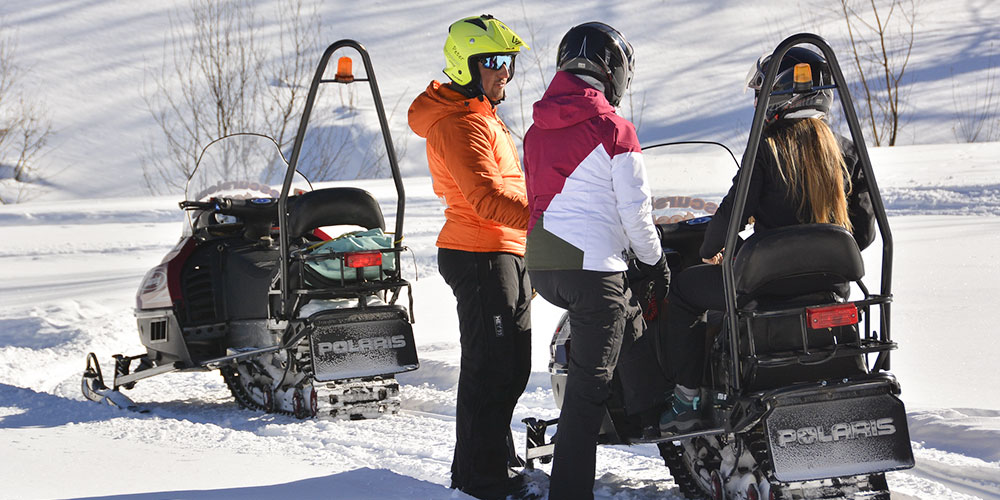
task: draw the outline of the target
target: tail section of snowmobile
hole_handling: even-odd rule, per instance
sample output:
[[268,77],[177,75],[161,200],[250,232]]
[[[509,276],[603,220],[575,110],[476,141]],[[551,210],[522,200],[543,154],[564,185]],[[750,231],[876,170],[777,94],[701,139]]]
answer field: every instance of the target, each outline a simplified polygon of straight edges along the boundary
[[[419,368],[411,324],[413,320],[411,287],[400,271],[405,196],[385,113],[367,50],[354,40],[341,40],[327,48],[313,77],[289,161],[273,139],[258,134],[238,133],[211,142],[200,154],[180,206],[187,214],[188,225],[179,243],[145,277],[136,296],[136,315],[139,337],[147,352],[133,356],[115,355],[112,385],[106,386],[95,354],[89,355],[81,388],[87,398],[121,407],[136,407],[121,393],[143,379],[175,371],[219,371],[240,407],[305,417],[370,418],[396,413],[400,408],[399,387],[394,375]],[[320,85],[368,83],[385,145],[385,156],[397,193],[394,231],[388,234],[379,201],[366,190],[344,186],[314,189],[297,168]],[[340,57],[334,78],[325,76],[333,54],[344,49],[356,51],[364,65],[364,78],[353,76],[349,57]],[[332,227],[362,228],[332,239],[323,230]],[[404,291],[410,297],[407,305],[397,304]]]
[[[864,259],[850,231],[828,224],[801,224],[754,234],[743,241],[741,220],[770,95],[761,91],[742,162],[730,154],[739,171],[725,249],[739,249],[722,263],[726,310],[708,313],[696,322],[704,330],[708,352],[699,409],[703,424],[689,431],[661,434],[658,428],[649,433],[637,414],[627,414],[618,364],[599,437],[601,444],[655,444],[684,496],[693,499],[801,499],[888,500],[890,496],[885,474],[915,466],[899,382],[889,371],[891,352],[899,347],[890,334],[891,323],[893,243],[888,221],[848,87],[831,48],[820,36],[800,33],[780,42],[771,57],[778,61],[794,45],[812,45],[825,56],[834,79],[830,87],[837,90],[858,156],[858,165],[867,180],[881,242],[880,287],[871,291],[865,283]],[[717,206],[728,187],[717,192],[704,185],[704,165],[697,160],[692,168],[682,165],[690,155],[679,154],[663,163],[672,170],[657,172],[654,150],[682,143],[644,145],[644,155],[654,194],[654,218],[660,205]],[[689,213],[685,220],[656,219],[664,250],[673,273],[701,262],[698,251],[711,213],[701,217]],[[552,337],[550,370],[554,398],[560,407],[571,355],[572,333],[565,314]],[[557,447],[547,438],[559,420],[527,419],[527,467],[550,460]],[[657,182],[677,182],[678,175],[690,175],[696,172],[692,193],[720,193],[718,201],[682,196],[656,199]],[[662,321],[648,321],[644,335],[652,345],[644,347],[663,354],[659,333],[664,327]],[[770,65],[760,88],[772,88],[779,65]],[[664,384],[673,386],[665,357],[658,357]],[[851,301],[849,295],[858,292],[862,297]]]

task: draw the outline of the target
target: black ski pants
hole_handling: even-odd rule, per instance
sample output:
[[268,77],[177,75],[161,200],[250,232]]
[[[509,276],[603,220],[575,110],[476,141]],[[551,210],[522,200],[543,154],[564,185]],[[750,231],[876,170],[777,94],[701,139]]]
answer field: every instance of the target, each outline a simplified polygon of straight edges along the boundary
[[668,295],[666,339],[663,345],[665,350],[663,354],[676,382],[688,388],[696,388],[702,385],[706,352],[705,324],[699,318],[708,310],[724,311],[726,308],[723,284],[722,267],[718,265],[703,264],[690,267],[673,277]]
[[461,362],[458,386],[456,414],[456,442],[451,471],[452,481],[451,486],[478,498],[502,498],[506,496],[510,469],[512,459],[516,459],[510,432],[513,409],[526,386],[530,371],[530,310],[531,288],[521,256],[501,252],[483,253],[439,248],[438,257],[439,272],[452,289],[457,300],[461,350]]
[[625,285],[624,273],[577,270],[556,270],[552,271],[529,271],[533,285],[547,301],[568,311],[571,331],[571,343],[568,375],[558,426],[548,500],[584,500],[593,498],[597,440],[605,412],[605,404],[610,395],[613,373],[616,366],[627,323],[634,324],[638,311],[629,305],[630,295]]

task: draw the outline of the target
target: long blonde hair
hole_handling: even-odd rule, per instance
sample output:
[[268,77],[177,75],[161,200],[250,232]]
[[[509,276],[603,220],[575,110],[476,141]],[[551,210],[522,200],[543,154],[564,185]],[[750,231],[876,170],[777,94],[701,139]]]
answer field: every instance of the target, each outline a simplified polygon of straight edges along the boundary
[[778,171],[791,190],[802,194],[798,213],[809,213],[811,218],[810,222],[835,224],[853,230],[848,214],[846,195],[852,189],[850,176],[837,139],[824,120],[816,118],[806,118],[785,121],[768,133],[767,142],[778,164]]

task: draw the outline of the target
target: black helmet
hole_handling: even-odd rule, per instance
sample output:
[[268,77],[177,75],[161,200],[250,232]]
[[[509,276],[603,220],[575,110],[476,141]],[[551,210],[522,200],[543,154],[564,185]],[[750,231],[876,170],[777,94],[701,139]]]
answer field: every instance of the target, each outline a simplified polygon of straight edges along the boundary
[[633,48],[621,33],[609,25],[599,22],[589,22],[571,28],[563,37],[558,48],[557,70],[594,77],[604,85],[604,94],[611,105],[617,106],[629,85],[634,70]]
[[[785,118],[823,118],[829,113],[833,99],[833,92],[832,88],[816,89],[818,87],[832,85],[832,79],[827,62],[822,55],[802,47],[792,47],[786,53],[780,62],[777,75],[772,88],[769,104],[766,110],[766,124]],[[771,55],[761,56],[747,75],[746,88],[755,89],[755,97],[759,96]],[[811,75],[811,82],[800,81],[796,89],[795,72],[796,64],[808,64]],[[800,75],[800,80],[804,80],[804,75]]]

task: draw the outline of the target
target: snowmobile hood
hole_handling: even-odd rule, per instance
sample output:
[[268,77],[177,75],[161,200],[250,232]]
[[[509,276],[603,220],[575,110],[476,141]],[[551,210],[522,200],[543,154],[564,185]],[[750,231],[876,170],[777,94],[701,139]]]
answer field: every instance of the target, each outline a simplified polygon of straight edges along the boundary
[[543,129],[558,129],[565,128],[590,119],[598,115],[614,113],[615,109],[607,100],[602,91],[593,87],[586,82],[572,74],[564,71],[558,71],[541,99],[533,105],[533,115],[534,125]]
[[426,139],[431,128],[440,120],[451,115],[461,113],[481,113],[489,115],[495,115],[495,108],[489,101],[482,97],[468,98],[438,81],[432,81],[424,92],[419,95],[410,106],[408,113],[408,121],[411,129],[419,136]]

